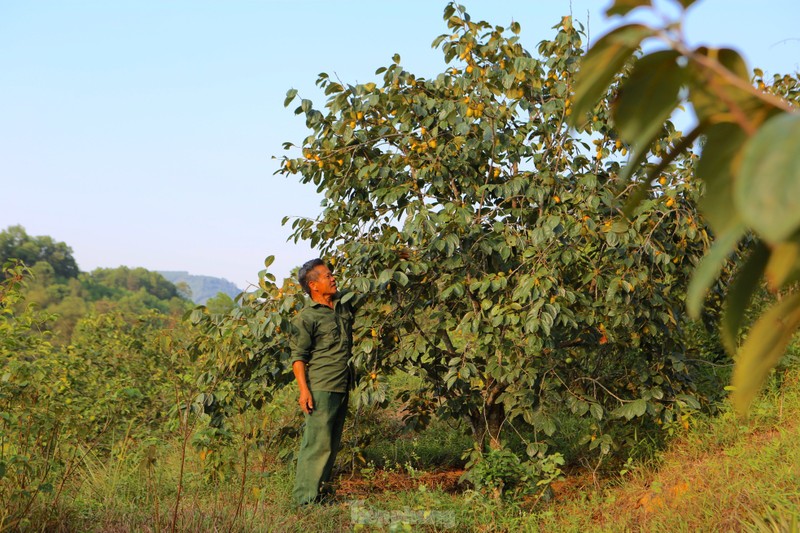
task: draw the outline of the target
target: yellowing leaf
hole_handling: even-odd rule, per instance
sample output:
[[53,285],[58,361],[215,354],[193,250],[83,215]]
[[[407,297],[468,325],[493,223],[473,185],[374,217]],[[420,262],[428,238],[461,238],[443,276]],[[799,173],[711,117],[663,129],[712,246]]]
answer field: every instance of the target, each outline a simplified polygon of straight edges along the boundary
[[768,286],[771,291],[776,292],[781,288],[797,269],[798,261],[800,258],[800,243],[791,241],[777,244],[773,249],[766,267],[765,276]]
[[778,363],[786,348],[800,324],[800,291],[786,297],[776,304],[759,319],[749,332],[747,339],[738,354],[732,378],[733,393],[731,398],[734,407],[739,414],[745,413],[771,370]]
[[[730,107],[731,102],[745,112],[750,111],[756,106],[760,105],[757,99],[751,94],[742,88],[734,86],[717,72],[702,64],[694,61],[689,64],[688,71],[692,81],[689,93],[689,98],[698,117],[701,121],[708,122],[729,121],[734,120]],[[749,71],[741,55],[733,49],[719,49],[700,47],[694,52],[697,56],[704,57],[730,72],[736,77],[749,84]]]

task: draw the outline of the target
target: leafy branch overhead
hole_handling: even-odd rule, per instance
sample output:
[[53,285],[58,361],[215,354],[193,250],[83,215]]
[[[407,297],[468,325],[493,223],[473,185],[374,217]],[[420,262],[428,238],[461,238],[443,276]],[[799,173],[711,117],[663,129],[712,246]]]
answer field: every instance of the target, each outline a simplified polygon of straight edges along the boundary
[[[625,211],[630,216],[665,166],[693,149],[699,138],[703,146],[695,175],[705,188],[700,208],[714,235],[714,244],[696,269],[688,292],[687,307],[692,316],[699,317],[707,290],[714,282],[731,254],[744,247],[750,250],[750,260],[741,268],[728,293],[721,334],[729,351],[738,354],[733,377],[733,403],[739,412],[745,411],[772,368],[776,365],[799,324],[800,300],[796,296],[796,282],[800,277],[800,115],[795,107],[798,101],[797,78],[776,76],[771,87],[763,83],[763,72],[755,71],[758,85],[754,85],[744,61],[737,51],[727,48],[689,47],[683,38],[679,21],[658,28],[635,23],[622,25],[601,38],[582,59],[575,87],[575,113],[569,118],[573,127],[587,132],[593,111],[624,68],[632,68],[630,76],[619,85],[611,114],[623,141],[633,146],[633,154],[620,176],[636,184]],[[669,116],[683,103],[690,104],[698,123],[672,150],[651,159],[652,148]],[[739,348],[737,341],[748,306],[763,278],[771,291],[779,296],[772,309],[763,313]],[[638,7],[650,7],[650,0],[617,0],[608,11],[608,15],[625,15]],[[661,41],[662,48],[644,55],[638,52],[644,41]],[[680,0],[682,10],[689,9],[694,0]]]

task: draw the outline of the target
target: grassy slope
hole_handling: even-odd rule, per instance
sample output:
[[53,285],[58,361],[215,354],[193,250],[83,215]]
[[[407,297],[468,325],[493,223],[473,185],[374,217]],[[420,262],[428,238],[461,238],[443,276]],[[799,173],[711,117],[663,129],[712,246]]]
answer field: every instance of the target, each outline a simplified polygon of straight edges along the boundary
[[753,408],[749,420],[738,420],[730,411],[714,419],[697,420],[688,432],[673,443],[656,466],[637,470],[625,481],[605,490],[594,489],[556,505],[552,515],[536,521],[542,530],[565,531],[718,531],[743,530],[788,531],[800,515],[800,372],[786,374],[783,386],[765,395]]

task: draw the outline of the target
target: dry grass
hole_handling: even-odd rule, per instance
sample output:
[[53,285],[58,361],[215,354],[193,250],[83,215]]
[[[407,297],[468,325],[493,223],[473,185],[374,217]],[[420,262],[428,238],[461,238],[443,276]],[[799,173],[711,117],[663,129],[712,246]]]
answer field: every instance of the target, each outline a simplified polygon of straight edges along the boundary
[[694,427],[674,442],[664,454],[657,469],[640,469],[624,482],[602,488],[585,485],[581,494],[575,487],[560,492],[560,502],[553,506],[551,516],[536,523],[544,531],[740,531],[774,523],[776,517],[788,523],[800,507],[800,415],[800,401],[796,379],[786,382],[779,393],[766,397],[754,409],[750,421],[739,421],[730,412],[712,420],[698,421]]

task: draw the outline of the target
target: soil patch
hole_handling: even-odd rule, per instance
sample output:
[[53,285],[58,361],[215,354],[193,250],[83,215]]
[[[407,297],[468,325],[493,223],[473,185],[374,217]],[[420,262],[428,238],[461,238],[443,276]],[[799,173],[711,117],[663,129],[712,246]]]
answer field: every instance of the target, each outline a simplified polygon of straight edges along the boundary
[[376,470],[368,475],[341,476],[338,481],[337,495],[341,497],[348,497],[357,498],[387,492],[395,492],[415,490],[422,486],[432,489],[438,489],[448,493],[461,493],[467,486],[458,481],[465,471],[462,469],[427,472],[417,472],[412,475],[406,472],[389,470]]

